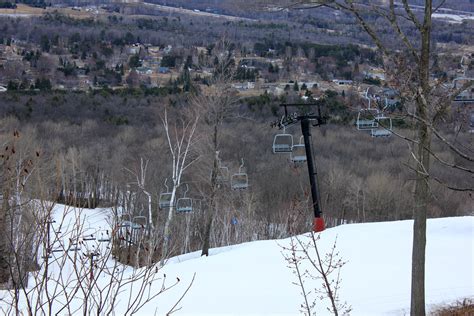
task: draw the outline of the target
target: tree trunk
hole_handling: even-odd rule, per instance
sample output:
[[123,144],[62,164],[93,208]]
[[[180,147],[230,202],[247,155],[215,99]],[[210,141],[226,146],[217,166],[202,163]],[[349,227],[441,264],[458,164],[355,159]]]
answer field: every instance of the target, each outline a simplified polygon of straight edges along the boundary
[[214,150],[216,153],[213,164],[213,169],[211,177],[211,194],[209,203],[209,207],[207,216],[207,220],[204,235],[203,245],[202,249],[201,256],[209,256],[210,241],[210,237],[212,228],[213,218],[215,211],[215,199],[217,187],[218,186],[217,179],[217,175],[219,171],[219,167],[218,154],[217,152],[218,148],[218,126],[219,122],[217,118],[214,125],[214,131],[213,140]]
[[176,194],[176,185],[173,185],[173,188],[170,203],[171,203],[168,211],[168,215],[167,219],[165,223],[163,238],[164,238],[163,242],[162,257],[161,255],[160,265],[162,266],[164,265],[164,261],[168,256],[169,255],[168,251],[170,235],[170,225],[172,220],[174,207],[174,203]]
[[427,209],[430,197],[429,184],[430,159],[431,135],[428,124],[430,121],[428,105],[430,90],[429,82],[430,56],[431,21],[432,7],[432,0],[425,0],[425,13],[423,25],[421,31],[421,48],[419,70],[421,92],[417,98],[417,114],[420,119],[418,129],[419,139],[417,157],[417,173],[414,200],[415,198],[413,237],[412,260],[411,316],[416,316],[425,315],[425,267],[426,233]]
[[11,251],[11,240],[10,236],[11,232],[11,207],[10,202],[11,190],[13,186],[12,167],[12,157],[7,152],[1,166],[0,175],[1,194],[0,199],[1,199],[0,220],[0,283],[5,283],[10,281]]
[[209,255],[210,241],[210,237],[213,219],[212,211],[210,209],[209,212],[210,213],[207,218],[207,221],[204,236],[203,246],[201,254],[201,256],[207,256]]
[[8,215],[10,207],[8,202],[9,196],[8,182],[4,181],[3,185],[5,186],[2,191],[2,201],[0,213],[0,233],[1,231],[0,240],[0,283],[5,283],[9,281],[9,266],[10,258],[9,260],[10,250],[8,232],[9,232],[8,225]]

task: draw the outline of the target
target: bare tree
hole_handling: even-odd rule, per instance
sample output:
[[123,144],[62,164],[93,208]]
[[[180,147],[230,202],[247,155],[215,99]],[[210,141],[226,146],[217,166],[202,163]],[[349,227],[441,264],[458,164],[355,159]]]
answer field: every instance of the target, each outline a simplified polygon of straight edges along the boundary
[[[295,237],[291,237],[289,247],[283,247],[282,253],[289,267],[297,277],[297,282],[293,283],[300,287],[304,302],[301,306],[302,312],[306,315],[312,315],[317,314],[313,311],[318,302],[328,299],[331,307],[327,307],[327,311],[334,315],[348,315],[352,307],[345,302],[341,302],[339,295],[339,291],[341,284],[341,280],[340,273],[342,268],[346,263],[340,256],[337,250],[337,238],[329,252],[321,256],[318,246],[318,242],[320,239],[320,234],[316,234],[312,231],[309,236]],[[322,282],[317,287],[312,290],[308,288],[307,281],[311,281]],[[307,241],[301,239],[307,237]],[[309,269],[305,267],[309,265]]]
[[165,258],[169,255],[168,251],[170,232],[170,226],[173,216],[177,192],[182,183],[182,178],[185,171],[196,161],[197,157],[193,157],[191,151],[192,147],[194,144],[194,137],[199,117],[196,113],[193,118],[187,119],[178,119],[176,123],[170,126],[167,109],[165,111],[164,118],[161,119],[164,127],[171,158],[171,179],[172,183],[170,204],[168,210],[168,215],[165,224],[163,237],[164,237],[161,261],[161,265],[163,265]]
[[[131,315],[139,312],[157,297],[177,286],[180,280],[168,281],[165,275],[161,275],[158,264],[153,264],[137,269],[125,266],[112,259],[112,249],[109,244],[114,239],[118,237],[115,230],[107,230],[106,238],[99,236],[99,231],[93,231],[86,225],[88,213],[81,209],[73,207],[56,205],[52,203],[41,201],[33,201],[27,206],[34,209],[38,238],[37,256],[40,263],[37,269],[29,274],[30,284],[18,281],[15,290],[0,299],[0,310],[6,315],[21,315],[26,313],[30,315],[72,314],[81,313],[85,315],[96,314],[109,314],[119,311],[124,315]],[[183,295],[187,293],[193,281],[192,280]],[[176,304],[168,313],[176,309]]]
[[222,38],[214,52],[218,61],[214,69],[214,77],[212,78],[210,87],[193,98],[193,105],[202,113],[204,122],[207,124],[203,126],[202,134],[210,136],[210,139],[206,139],[203,145],[204,151],[210,151],[212,156],[212,165],[210,181],[210,192],[208,192],[208,208],[206,211],[206,220],[203,237],[203,242],[201,255],[209,255],[210,242],[213,220],[217,211],[216,204],[216,198],[220,184],[218,178],[223,176],[220,173],[220,160],[219,155],[222,130],[222,126],[225,120],[229,118],[238,99],[235,95],[231,86],[232,78],[235,71],[233,64],[232,52],[228,49],[228,43]]
[[150,192],[145,189],[146,179],[146,174],[148,166],[149,160],[144,160],[142,156],[140,159],[140,169],[137,171],[133,171],[127,168],[124,168],[130,173],[135,176],[136,180],[135,184],[136,184],[141,191],[147,196],[148,204],[147,202],[148,212],[148,223],[149,235],[154,232],[155,226],[153,221],[152,202],[152,196]]

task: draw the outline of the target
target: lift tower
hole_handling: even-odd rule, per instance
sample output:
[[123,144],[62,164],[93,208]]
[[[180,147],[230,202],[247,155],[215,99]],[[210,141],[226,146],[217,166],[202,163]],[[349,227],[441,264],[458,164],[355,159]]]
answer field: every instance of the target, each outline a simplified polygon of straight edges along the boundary
[[[308,172],[310,182],[314,214],[313,227],[313,232],[322,232],[325,228],[325,224],[322,215],[317,179],[317,172],[313,158],[310,138],[311,134],[310,125],[315,126],[326,124],[326,117],[321,114],[321,106],[324,101],[320,100],[318,103],[306,103],[284,104],[279,105],[284,108],[285,113],[281,119],[271,123],[271,127],[278,127],[279,129],[283,129],[288,126],[296,124],[300,121],[301,125],[302,134],[304,138],[305,150],[306,151]],[[303,113],[294,112],[289,114],[287,108],[296,107],[300,109],[304,109]],[[308,111],[313,107],[317,107],[317,113]]]

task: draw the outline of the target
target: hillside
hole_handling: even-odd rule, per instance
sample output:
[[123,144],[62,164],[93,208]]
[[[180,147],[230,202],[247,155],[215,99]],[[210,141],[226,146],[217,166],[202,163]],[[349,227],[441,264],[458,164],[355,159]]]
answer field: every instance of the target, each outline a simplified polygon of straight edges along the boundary
[[[231,314],[238,315],[297,314],[303,301],[299,287],[292,284],[298,280],[283,258],[283,254],[288,255],[289,239],[251,242],[228,247],[212,249],[209,257],[200,257],[198,252],[191,253],[171,258],[150,283],[150,293],[158,293],[163,284],[170,286],[177,277],[181,280],[178,285],[161,295],[138,311],[140,316],[157,312],[161,316],[171,310],[192,282],[188,292],[175,308],[178,315]],[[398,221],[364,224],[345,225],[323,231],[320,236],[319,251],[323,254],[328,253],[337,237],[337,250],[347,265],[342,266],[340,299],[352,306],[351,315],[405,315],[409,309],[411,240],[412,221]],[[473,260],[473,249],[474,217],[465,217],[433,219],[428,221],[427,244],[427,302],[430,308],[474,295]],[[57,205],[54,212],[57,223],[63,222],[62,231],[74,232],[74,222],[82,222],[84,234],[95,234],[98,238],[106,231],[110,210],[106,209],[90,210],[79,210]],[[61,282],[59,276],[68,281],[68,287],[73,289],[81,273],[89,274],[87,259],[74,270],[71,264],[59,265],[61,255],[55,254],[55,260],[50,267],[51,282]],[[130,286],[123,287],[113,311],[118,314],[125,313],[128,295],[137,289],[136,283],[133,291]],[[144,270],[125,269],[109,258],[106,263],[110,268],[125,271],[125,279]],[[317,301],[315,310],[321,315],[326,315],[327,300]],[[320,286],[319,281],[305,279],[306,291]],[[106,288],[108,280],[107,274],[96,276],[99,286]],[[0,306],[5,310],[9,299],[6,291],[2,291]],[[65,298],[58,294],[53,310],[63,306]],[[80,306],[82,293],[77,292],[71,305]],[[82,252],[86,253],[86,248],[92,244],[84,241]],[[302,264],[301,269],[313,269],[307,264]],[[29,286],[30,290],[36,284],[33,277]],[[107,249],[102,245],[99,250],[104,253]],[[307,235],[297,236],[304,241]],[[26,309],[24,300],[21,309]]]

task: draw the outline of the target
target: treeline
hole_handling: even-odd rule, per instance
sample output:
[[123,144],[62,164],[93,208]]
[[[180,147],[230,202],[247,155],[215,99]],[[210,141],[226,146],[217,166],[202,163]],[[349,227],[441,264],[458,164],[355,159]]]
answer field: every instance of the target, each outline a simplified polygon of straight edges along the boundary
[[10,9],[14,9],[17,8],[16,3],[12,2],[2,2],[4,1],[0,2],[0,8]]
[[[141,158],[147,162],[145,190],[152,194],[152,208],[158,236],[162,235],[166,214],[158,206],[160,194],[169,191],[165,184],[171,173],[171,158],[162,121],[166,107],[170,122],[175,122],[178,129],[180,120],[188,121],[187,113],[194,110],[187,97],[177,98],[146,96],[140,91],[133,90],[126,94],[84,94],[38,94],[33,97],[12,93],[2,94],[8,110],[16,101],[27,113],[31,107],[31,116],[3,116],[1,135],[6,144],[15,130],[20,132],[14,149],[22,163],[31,159],[35,161],[34,173],[25,185],[24,198],[38,197],[86,207],[110,206],[135,216],[146,214],[148,200],[142,189],[134,184],[140,169]],[[277,104],[285,100],[263,97],[235,103],[231,114],[222,126],[219,153],[222,167],[228,168],[230,176],[238,172],[242,158],[250,187],[243,191],[230,190],[230,178],[221,184],[215,196],[218,208],[211,240],[212,247],[259,239],[279,238],[308,230],[311,216],[311,203],[306,166],[289,163],[287,155],[272,155],[272,140],[277,131],[268,126],[280,114]],[[330,226],[342,223],[409,219],[413,208],[411,171],[407,166],[408,148],[401,138],[376,139],[341,122],[320,128],[313,128],[313,142],[324,214]],[[182,230],[189,218],[177,215],[172,223],[171,241],[173,254],[201,249],[206,222],[205,211],[209,195],[209,182],[214,154],[209,143],[210,133],[208,123],[203,118],[198,124],[191,154],[196,161],[186,170],[183,180],[186,185],[178,189],[178,198],[187,196],[200,201],[191,218],[189,230]],[[467,193],[450,191],[440,184],[433,183],[432,192],[438,197],[430,207],[429,216],[450,216],[467,214],[470,201]],[[448,182],[463,185],[462,177],[435,164],[433,171],[436,176]],[[334,117],[345,107],[341,96],[334,96],[329,109]],[[436,143],[433,149],[450,162],[455,157]],[[287,130],[298,140],[300,136],[299,126]],[[469,135],[456,135],[458,142],[467,143]],[[349,125],[354,118],[353,113],[347,120]],[[398,130],[406,134],[410,130]]]

